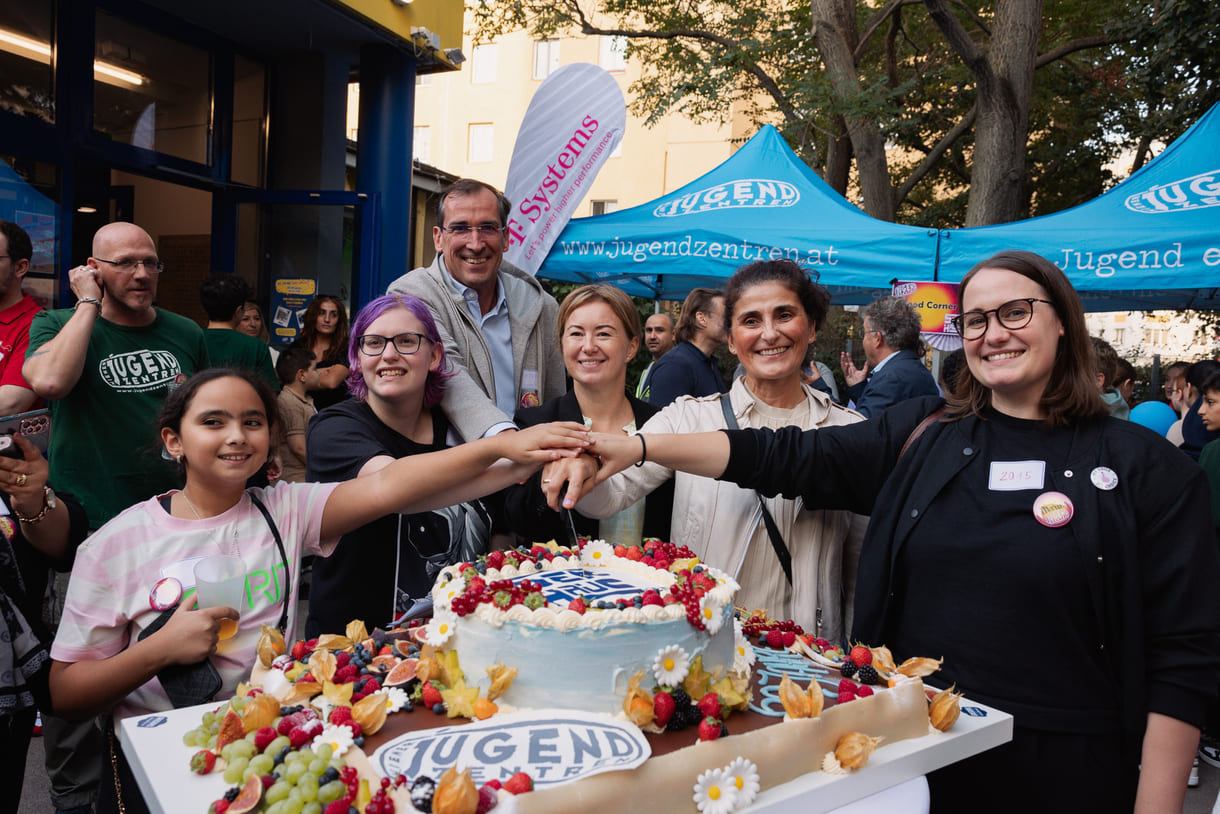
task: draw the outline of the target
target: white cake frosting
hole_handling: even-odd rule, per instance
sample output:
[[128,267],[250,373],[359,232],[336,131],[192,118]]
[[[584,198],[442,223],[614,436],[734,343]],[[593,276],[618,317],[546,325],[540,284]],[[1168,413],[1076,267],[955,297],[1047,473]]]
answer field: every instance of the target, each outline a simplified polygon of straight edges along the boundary
[[594,604],[600,599],[637,596],[649,588],[663,595],[678,581],[675,573],[615,555],[603,542],[586,543],[582,556],[556,556],[552,559],[488,569],[481,577],[488,583],[503,580],[541,582],[549,605],[534,609],[518,604],[505,610],[485,602],[463,617],[453,612],[453,601],[466,589],[467,581],[459,565],[442,569],[432,592],[436,616],[448,620],[453,631],[429,640],[444,650],[455,650],[468,685],[489,686],[487,669],[499,663],[519,671],[502,700],[515,708],[564,708],[619,714],[632,675],[644,670],[646,687],[653,685],[653,662],[658,652],[671,645],[681,646],[692,659],[701,655],[705,671],[728,673],[735,663],[733,599],[738,586],[732,578],[711,567],[682,560],[674,569],[695,567],[716,583],[701,597],[700,614],[705,630],[693,626],[682,603],[589,609],[579,613],[567,607],[575,592]]

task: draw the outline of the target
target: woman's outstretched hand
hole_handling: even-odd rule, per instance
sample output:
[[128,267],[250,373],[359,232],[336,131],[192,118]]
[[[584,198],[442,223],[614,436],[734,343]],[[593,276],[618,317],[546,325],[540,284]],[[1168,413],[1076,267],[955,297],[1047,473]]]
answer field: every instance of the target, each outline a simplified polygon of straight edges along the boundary
[[514,432],[505,432],[493,437],[501,446],[499,452],[501,456],[523,464],[539,464],[580,455],[590,444],[590,435],[585,425],[575,422],[554,422],[537,425]]

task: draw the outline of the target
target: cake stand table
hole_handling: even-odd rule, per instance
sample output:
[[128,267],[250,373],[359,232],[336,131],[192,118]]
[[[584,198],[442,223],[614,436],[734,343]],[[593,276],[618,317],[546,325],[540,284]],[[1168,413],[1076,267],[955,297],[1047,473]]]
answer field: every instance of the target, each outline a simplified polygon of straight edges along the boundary
[[[892,743],[873,753],[865,770],[839,777],[817,771],[763,792],[747,810],[751,814],[809,814],[829,812],[848,805],[852,814],[863,812],[927,811],[926,773],[1011,740],[1012,716],[963,698],[961,716],[950,731]],[[182,734],[198,726],[204,712],[216,708],[216,703],[121,719],[116,725],[119,741],[152,814],[205,814],[208,805],[228,788],[220,771],[201,777],[188,771],[189,757],[197,750],[182,743]]]

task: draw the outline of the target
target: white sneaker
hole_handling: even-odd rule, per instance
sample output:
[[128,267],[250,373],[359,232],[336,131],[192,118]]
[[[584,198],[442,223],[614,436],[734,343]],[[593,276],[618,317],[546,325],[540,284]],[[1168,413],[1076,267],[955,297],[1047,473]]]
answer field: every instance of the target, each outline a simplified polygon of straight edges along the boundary
[[1188,788],[1193,788],[1198,787],[1200,783],[1199,774],[1199,758],[1195,757],[1187,784]]

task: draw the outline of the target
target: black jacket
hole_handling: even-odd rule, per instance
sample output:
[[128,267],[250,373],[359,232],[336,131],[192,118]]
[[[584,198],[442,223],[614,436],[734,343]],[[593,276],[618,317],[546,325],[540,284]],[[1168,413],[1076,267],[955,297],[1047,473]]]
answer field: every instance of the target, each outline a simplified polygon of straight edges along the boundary
[[[1046,488],[1062,492],[1074,502],[1075,514],[1069,527],[1078,548],[1104,653],[1121,691],[1121,720],[1128,731],[1142,732],[1148,712],[1158,712],[1201,727],[1220,678],[1220,604],[1213,599],[1220,584],[1220,561],[1212,538],[1208,487],[1202,470],[1153,432],[1129,422],[1108,418],[1076,425],[1066,465],[1046,472]],[[976,417],[931,424],[900,459],[899,452],[921,419],[941,405],[940,399],[926,398],[902,403],[869,422],[808,432],[751,430],[729,432],[732,452],[723,478],[770,495],[801,496],[810,507],[841,508],[872,515],[858,570],[854,637],[866,642],[883,644],[897,614],[919,610],[892,606],[893,566],[899,551],[935,496],[959,475],[987,486],[986,465],[975,456]],[[1037,636],[1055,632],[1031,632],[1028,647],[1012,654],[1014,669],[1030,671],[1030,681],[1054,681],[1034,674]],[[1119,481],[1113,492],[1094,487],[1089,474],[1100,465],[1115,470]]]
[[[561,513],[551,510],[547,505],[541,488],[541,472],[534,474],[525,484],[509,487],[505,492],[505,512],[510,529],[530,542],[544,542],[552,539],[562,543],[571,535],[565,532],[566,520]],[[570,391],[537,407],[520,408],[513,419],[520,428],[555,421],[583,422],[583,414],[574,392]],[[643,535],[669,541],[674,481],[670,480],[646,497]],[[629,395],[637,429],[658,412],[658,408]],[[573,510],[571,514],[579,535],[594,538],[598,536],[599,520],[586,517]]]

